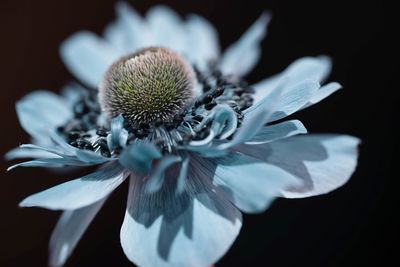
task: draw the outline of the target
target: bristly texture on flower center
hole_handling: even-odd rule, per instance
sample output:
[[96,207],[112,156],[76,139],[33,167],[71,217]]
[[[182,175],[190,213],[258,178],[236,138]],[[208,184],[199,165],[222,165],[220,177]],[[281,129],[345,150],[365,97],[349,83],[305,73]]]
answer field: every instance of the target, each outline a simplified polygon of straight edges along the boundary
[[193,90],[196,80],[196,76],[191,66],[180,55],[166,48],[154,47],[143,49],[122,58],[111,66],[105,75],[99,89],[99,99],[102,110],[112,118],[121,114],[133,124],[165,122],[170,120],[175,115],[180,113],[190,103],[193,98]]

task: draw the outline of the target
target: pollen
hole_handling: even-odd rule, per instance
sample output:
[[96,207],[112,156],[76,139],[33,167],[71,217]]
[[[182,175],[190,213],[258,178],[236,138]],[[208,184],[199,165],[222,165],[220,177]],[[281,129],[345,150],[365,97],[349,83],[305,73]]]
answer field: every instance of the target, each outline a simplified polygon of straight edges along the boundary
[[171,120],[176,115],[183,111],[192,100],[194,96],[194,88],[196,81],[196,75],[191,66],[183,57],[169,49],[157,47],[152,47],[143,49],[120,59],[111,66],[105,74],[99,88],[99,99],[102,110],[111,118],[121,114],[133,124],[164,122]]

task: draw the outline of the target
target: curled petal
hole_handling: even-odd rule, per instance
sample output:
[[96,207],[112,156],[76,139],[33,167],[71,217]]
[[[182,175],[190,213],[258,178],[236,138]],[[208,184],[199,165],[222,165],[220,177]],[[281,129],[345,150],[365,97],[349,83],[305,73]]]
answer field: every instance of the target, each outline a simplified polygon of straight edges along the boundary
[[120,115],[112,119],[111,124],[111,131],[109,135],[107,137],[107,142],[108,146],[111,151],[116,148],[119,147],[125,147],[128,137],[128,131],[123,127],[124,121],[124,119],[122,115]]
[[207,137],[202,140],[191,141],[190,144],[192,146],[203,146],[209,144],[216,136],[220,139],[224,139],[232,135],[237,128],[237,118],[232,108],[225,104],[221,104],[216,106],[202,121],[196,128],[197,130],[201,130],[205,125],[211,121],[210,133]]
[[262,104],[249,110],[245,115],[242,126],[235,134],[230,142],[223,143],[219,147],[221,150],[229,148],[252,139],[258,132],[263,126],[263,125],[269,121],[276,108],[275,107],[281,100],[283,88],[285,88],[283,83],[273,91],[269,97],[265,98]]
[[153,145],[149,143],[137,143],[139,144],[134,144],[125,148],[121,154],[119,158],[119,163],[130,171],[141,176],[147,175],[150,171],[151,166],[154,159],[158,159],[162,157],[161,152]]
[[154,170],[147,179],[146,187],[146,191],[149,193],[153,193],[161,189],[162,186],[164,181],[164,178],[166,170],[174,164],[181,161],[181,158],[177,156],[164,156],[158,163],[154,169]]

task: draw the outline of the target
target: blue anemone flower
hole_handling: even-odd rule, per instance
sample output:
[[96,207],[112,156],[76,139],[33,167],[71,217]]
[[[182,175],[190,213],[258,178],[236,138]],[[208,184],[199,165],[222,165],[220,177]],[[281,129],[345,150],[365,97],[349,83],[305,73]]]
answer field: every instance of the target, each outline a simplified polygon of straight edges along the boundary
[[22,98],[15,106],[22,126],[32,137],[32,144],[22,145],[6,154],[9,159],[33,158],[10,167],[55,167],[100,165],[97,171],[27,197],[20,203],[20,207],[38,207],[64,211],[50,239],[50,266],[62,266],[109,195],[126,180],[129,180],[129,192],[126,211],[120,234],[122,248],[129,260],[140,266],[209,266],[223,256],[237,237],[242,224],[241,212],[258,213],[265,211],[276,198],[301,198],[328,193],[346,183],[356,167],[358,139],[352,136],[328,134],[308,134],[304,125],[299,120],[282,120],[287,116],[315,104],[342,87],[336,82],[323,84],[331,69],[331,61],[325,56],[300,58],[281,73],[250,86],[242,79],[256,64],[261,53],[260,42],[265,36],[270,14],[264,13],[239,39],[220,54],[216,31],[210,23],[195,14],[182,19],[166,6],[152,7],[143,18],[125,3],[116,5],[117,19],[107,26],[101,38],[90,32],[77,32],[61,45],[61,55],[66,65],[81,83],[71,83],[64,88],[61,96],[47,91],[36,91]]

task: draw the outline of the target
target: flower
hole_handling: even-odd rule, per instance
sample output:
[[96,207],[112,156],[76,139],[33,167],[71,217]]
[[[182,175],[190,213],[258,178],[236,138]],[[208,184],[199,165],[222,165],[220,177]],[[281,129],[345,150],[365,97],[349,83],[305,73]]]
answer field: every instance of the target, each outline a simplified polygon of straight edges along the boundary
[[356,168],[358,139],[347,135],[310,135],[299,120],[282,120],[287,116],[316,103],[342,87],[334,82],[321,86],[331,68],[330,60],[326,56],[301,58],[293,63],[281,73],[250,86],[242,79],[255,65],[261,53],[259,45],[265,34],[270,15],[265,12],[239,40],[230,46],[220,55],[216,31],[207,21],[197,15],[191,15],[184,21],[171,10],[161,6],[153,7],[143,19],[123,2],[117,5],[117,19],[105,29],[103,39],[89,32],[77,33],[64,42],[61,49],[62,58],[69,69],[84,86],[72,83],[65,87],[61,96],[45,91],[36,91],[26,96],[16,104],[16,108],[21,125],[32,137],[32,144],[22,145],[6,154],[9,159],[28,157],[34,159],[9,167],[53,167],[101,165],[97,171],[30,196],[19,204],[23,207],[39,207],[64,211],[54,230],[50,242],[50,266],[62,266],[97,213],[113,190],[129,178],[129,191],[126,212],[120,235],[122,248],[129,259],[140,266],[208,266],[216,262],[229,248],[240,231],[242,220],[241,212],[254,213],[264,212],[277,197],[300,198],[327,193],[343,185]]

